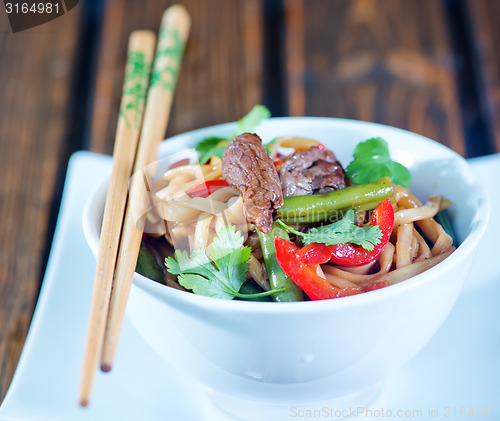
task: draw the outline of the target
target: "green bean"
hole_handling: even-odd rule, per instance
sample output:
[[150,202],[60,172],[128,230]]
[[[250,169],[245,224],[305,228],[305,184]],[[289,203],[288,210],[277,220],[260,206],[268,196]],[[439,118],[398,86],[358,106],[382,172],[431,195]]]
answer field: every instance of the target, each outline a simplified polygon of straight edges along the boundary
[[393,185],[389,177],[384,177],[373,183],[359,185],[355,185],[321,195],[310,195],[289,197],[284,199],[284,205],[277,212],[277,217],[287,224],[296,223],[309,223],[326,221],[336,217],[340,217],[343,212],[349,209],[362,210],[367,210],[375,208],[377,204],[388,197],[394,199]]
[[275,223],[273,223],[270,233],[265,234],[257,230],[261,246],[263,256],[267,272],[272,288],[285,288],[285,291],[274,295],[272,297],[274,301],[280,302],[303,301],[304,297],[302,291],[291,278],[290,279],[279,265],[276,259],[276,252],[274,244],[274,239],[276,235],[284,239],[289,240],[288,233],[282,228]]

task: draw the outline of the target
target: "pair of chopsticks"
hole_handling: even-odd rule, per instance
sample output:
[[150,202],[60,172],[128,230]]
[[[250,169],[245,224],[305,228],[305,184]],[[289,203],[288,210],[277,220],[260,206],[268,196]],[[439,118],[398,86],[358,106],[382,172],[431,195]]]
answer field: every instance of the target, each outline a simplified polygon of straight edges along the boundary
[[112,366],[117,346],[144,228],[144,218],[134,218],[132,204],[141,199],[144,189],[144,180],[142,176],[130,178],[132,173],[140,173],[157,158],[157,151],[167,127],[179,70],[191,23],[187,10],[182,5],[172,5],[163,14],[155,53],[156,36],[153,32],[142,30],[133,32],[129,39],[127,62],[113,155],[114,161],[104,213],[89,318],[80,391],[80,406],[88,405],[95,373],[100,365],[103,371],[109,371]]

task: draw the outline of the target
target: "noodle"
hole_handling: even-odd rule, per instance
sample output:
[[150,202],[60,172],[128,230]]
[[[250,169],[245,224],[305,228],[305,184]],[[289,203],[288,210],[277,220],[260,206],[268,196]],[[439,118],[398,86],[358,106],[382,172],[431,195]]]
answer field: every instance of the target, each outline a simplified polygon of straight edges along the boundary
[[345,271],[348,272],[355,274],[359,274],[364,275],[370,273],[370,272],[373,267],[377,262],[377,260],[373,260],[373,261],[361,266],[347,267],[344,268]]
[[[425,206],[422,206],[421,202],[416,198],[409,191],[405,191],[401,186],[395,186],[397,201],[397,205],[405,209],[395,212],[395,225],[408,220],[415,221],[415,224],[421,229],[424,234],[434,245],[430,252],[432,256],[438,255],[448,250],[453,244],[453,239],[444,231],[443,227],[432,218],[439,211],[448,207],[451,202],[444,200],[439,196],[431,197]],[[419,239],[419,244],[423,246],[424,241]]]
[[[435,256],[445,252],[451,247],[453,243],[453,239],[446,233],[441,225],[434,220],[430,219],[431,220],[421,221],[427,226],[434,230],[437,235],[433,248],[431,250],[432,255]],[[422,229],[425,233],[426,228],[422,227]]]
[[210,224],[213,217],[210,213],[201,213],[198,218],[195,228],[194,235],[194,249],[201,248],[206,248],[208,245]]
[[397,232],[396,253],[396,267],[398,268],[410,264],[411,260],[410,251],[412,239],[413,225],[411,224],[404,224],[398,226],[396,232]]
[[408,197],[408,192],[403,186],[399,185],[394,185],[393,190],[394,188],[394,194],[395,202],[399,204],[402,198],[404,198]]
[[353,283],[346,279],[339,276],[330,274],[331,273],[325,272],[324,276],[327,280],[330,283],[334,286],[340,289],[347,289],[353,292],[359,292],[359,293],[363,292],[362,288],[358,285],[354,283]]
[[425,240],[415,228],[413,232],[414,238],[416,238],[418,242],[418,251],[419,253],[416,258],[416,261],[418,261],[432,257],[432,253],[431,253],[430,249]]
[[247,278],[251,278],[266,291],[271,289],[269,280],[267,278],[267,274],[265,270],[264,266],[252,253],[249,262],[248,260],[249,265],[249,269],[248,271]]
[[415,221],[420,220],[427,219],[432,217],[436,215],[439,210],[441,200],[440,196],[430,197],[425,206],[418,207],[399,210],[400,211],[395,212],[394,218],[394,222],[395,226],[403,224],[408,224]]
[[191,198],[188,196],[186,196],[174,201],[175,205],[179,207],[194,209],[203,212],[214,214],[218,214],[223,212],[227,208],[226,204],[210,198],[196,197]]
[[379,281],[387,281],[391,285],[403,281],[419,274],[429,269],[442,261],[452,253],[456,249],[452,247],[445,252],[431,258],[421,261],[405,266],[384,274],[375,276],[376,277],[371,278],[367,284]]
[[414,234],[415,234],[415,230],[412,223],[412,231],[411,235],[412,237],[410,251],[410,261],[414,261],[414,260],[417,256],[419,248],[419,244],[417,239]]
[[170,205],[162,202],[158,205],[156,209],[158,213],[163,219],[167,221],[178,222],[182,222],[191,221],[198,218],[199,214],[201,213],[199,209],[191,209],[170,204]]
[[181,225],[172,224],[173,226],[169,222],[169,229],[166,231],[170,231],[171,240],[171,244],[173,244],[175,248],[181,250],[189,248],[188,237],[188,231],[185,226]]
[[[222,159],[213,156],[206,165],[183,165],[166,171],[151,188],[150,194],[154,202],[152,208],[146,215],[147,232],[155,236],[165,236],[166,240],[179,250],[210,249],[216,235],[227,225],[232,225],[244,237],[246,245],[251,247],[251,255],[248,261],[247,279],[251,279],[265,291],[271,290],[262,252],[254,225],[246,220],[243,200],[237,188],[217,184],[218,188],[201,195],[188,194],[190,189],[202,183],[222,179]],[[452,203],[440,196],[431,196],[424,205],[408,190],[399,185],[394,185],[394,226],[389,240],[377,258],[363,266],[345,267],[329,263],[316,266],[318,274],[336,287],[352,294],[364,292],[366,286],[385,281],[389,284],[395,284],[421,273],[439,263],[451,254],[455,249],[452,238],[433,217]],[[320,143],[314,140],[298,137],[280,137],[269,146],[275,156],[279,147],[293,148],[297,150],[305,150]],[[357,210],[358,225],[369,222],[370,213]],[[171,274],[165,276],[166,284],[182,289]],[[308,228],[309,225],[290,225],[296,229]]]
[[279,146],[286,148],[292,148],[296,151],[301,151],[309,149],[310,147],[317,146],[321,143],[313,139],[303,137],[293,136],[281,136],[277,138],[275,143]]
[[243,204],[238,190],[232,187],[225,187],[215,191],[207,197],[190,197],[186,192],[191,188],[203,182],[220,179],[222,175],[222,160],[217,157],[212,157],[209,164],[201,165],[196,164],[180,166],[166,171],[153,186],[152,193],[155,208],[148,215],[149,229],[160,234],[164,234],[168,242],[181,249],[206,248],[211,244],[216,233],[227,224],[233,224],[243,231],[249,231],[243,211]]
[[322,268],[325,274],[335,275],[349,281],[354,283],[358,283],[369,280],[378,275],[385,274],[391,269],[393,258],[395,248],[393,244],[389,242],[379,256],[378,259],[379,266],[380,268],[378,272],[373,274],[359,274],[350,272],[346,270],[348,268],[341,268],[337,266],[326,265],[322,265]]
[[224,188],[217,190],[210,195],[209,198],[214,201],[221,202],[225,203],[228,207],[230,206],[229,201],[230,200],[239,198],[239,194],[238,190],[233,187],[224,187]]
[[222,230],[226,225],[223,214],[218,214],[216,215],[215,216],[215,231],[218,232]]

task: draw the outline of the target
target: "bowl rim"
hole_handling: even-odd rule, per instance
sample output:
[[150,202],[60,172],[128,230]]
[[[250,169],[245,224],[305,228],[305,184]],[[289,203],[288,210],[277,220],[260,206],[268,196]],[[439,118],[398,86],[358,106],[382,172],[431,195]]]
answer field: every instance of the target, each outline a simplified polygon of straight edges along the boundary
[[[461,161],[468,172],[467,176],[472,180],[477,198],[477,209],[469,227],[469,232],[457,249],[442,262],[422,273],[390,287],[338,299],[310,301],[273,303],[253,301],[227,300],[190,293],[161,284],[135,272],[133,279],[134,285],[155,295],[158,300],[165,296],[190,306],[207,309],[217,307],[218,310],[226,310],[232,313],[256,313],[279,314],[283,315],[338,310],[345,306],[354,307],[363,306],[376,300],[389,299],[406,291],[414,288],[422,283],[430,282],[434,277],[446,272],[448,267],[458,264],[470,254],[474,252],[487,227],[490,214],[490,204],[486,189],[470,166],[463,157],[446,146],[419,134],[403,129],[382,124],[358,120],[339,118],[305,116],[307,117],[272,117],[260,124],[259,129],[282,122],[301,122],[305,121],[315,124],[339,124],[348,127],[368,127],[412,137],[439,148],[452,157]],[[237,122],[230,122],[200,128],[172,136],[162,141],[159,150],[161,155],[163,150],[170,147],[173,142],[184,142],[188,139],[195,137],[202,137],[209,134],[229,132],[236,127]],[[91,213],[92,201],[88,200],[84,210],[84,229],[86,239],[95,254],[95,243],[99,244],[99,235],[95,239],[94,231],[89,225]],[[90,197],[95,199],[98,191],[108,184],[108,178],[96,188]]]

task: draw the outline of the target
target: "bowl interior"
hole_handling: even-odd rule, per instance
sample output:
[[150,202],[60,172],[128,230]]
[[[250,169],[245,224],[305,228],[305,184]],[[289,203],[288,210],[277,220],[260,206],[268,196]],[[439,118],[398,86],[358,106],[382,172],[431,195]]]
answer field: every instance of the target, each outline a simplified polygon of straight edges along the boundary
[[[381,137],[388,142],[392,159],[401,163],[409,168],[412,174],[411,191],[424,202],[427,197],[437,194],[443,195],[454,203],[450,210],[453,226],[460,245],[457,255],[454,259],[458,259],[463,249],[473,248],[477,244],[485,229],[489,214],[488,200],[485,190],[465,160],[460,156],[443,145],[416,134],[399,129],[372,123],[340,119],[305,117],[268,119],[256,131],[265,143],[280,135],[292,135],[312,138],[321,142],[335,153],[340,162],[345,166],[352,160],[352,153],[357,143],[372,137]],[[230,136],[236,128],[236,123],[229,123],[196,130],[172,137],[160,145],[159,157],[166,157],[173,154],[193,154],[193,148],[200,140],[209,135]],[[107,186],[105,181],[89,199],[85,208],[83,225],[86,238],[93,252],[97,253]],[[134,281],[154,293],[179,293],[154,282],[136,274]],[[246,303],[238,302],[237,305],[243,307],[249,304],[255,306],[266,303]],[[369,293],[345,298],[360,300]],[[195,296],[194,300],[204,300],[208,297]],[[425,272],[415,278],[419,279],[425,276]],[[376,293],[386,293],[384,289]],[[413,278],[405,282],[414,282]],[[446,264],[446,260],[440,266]]]

